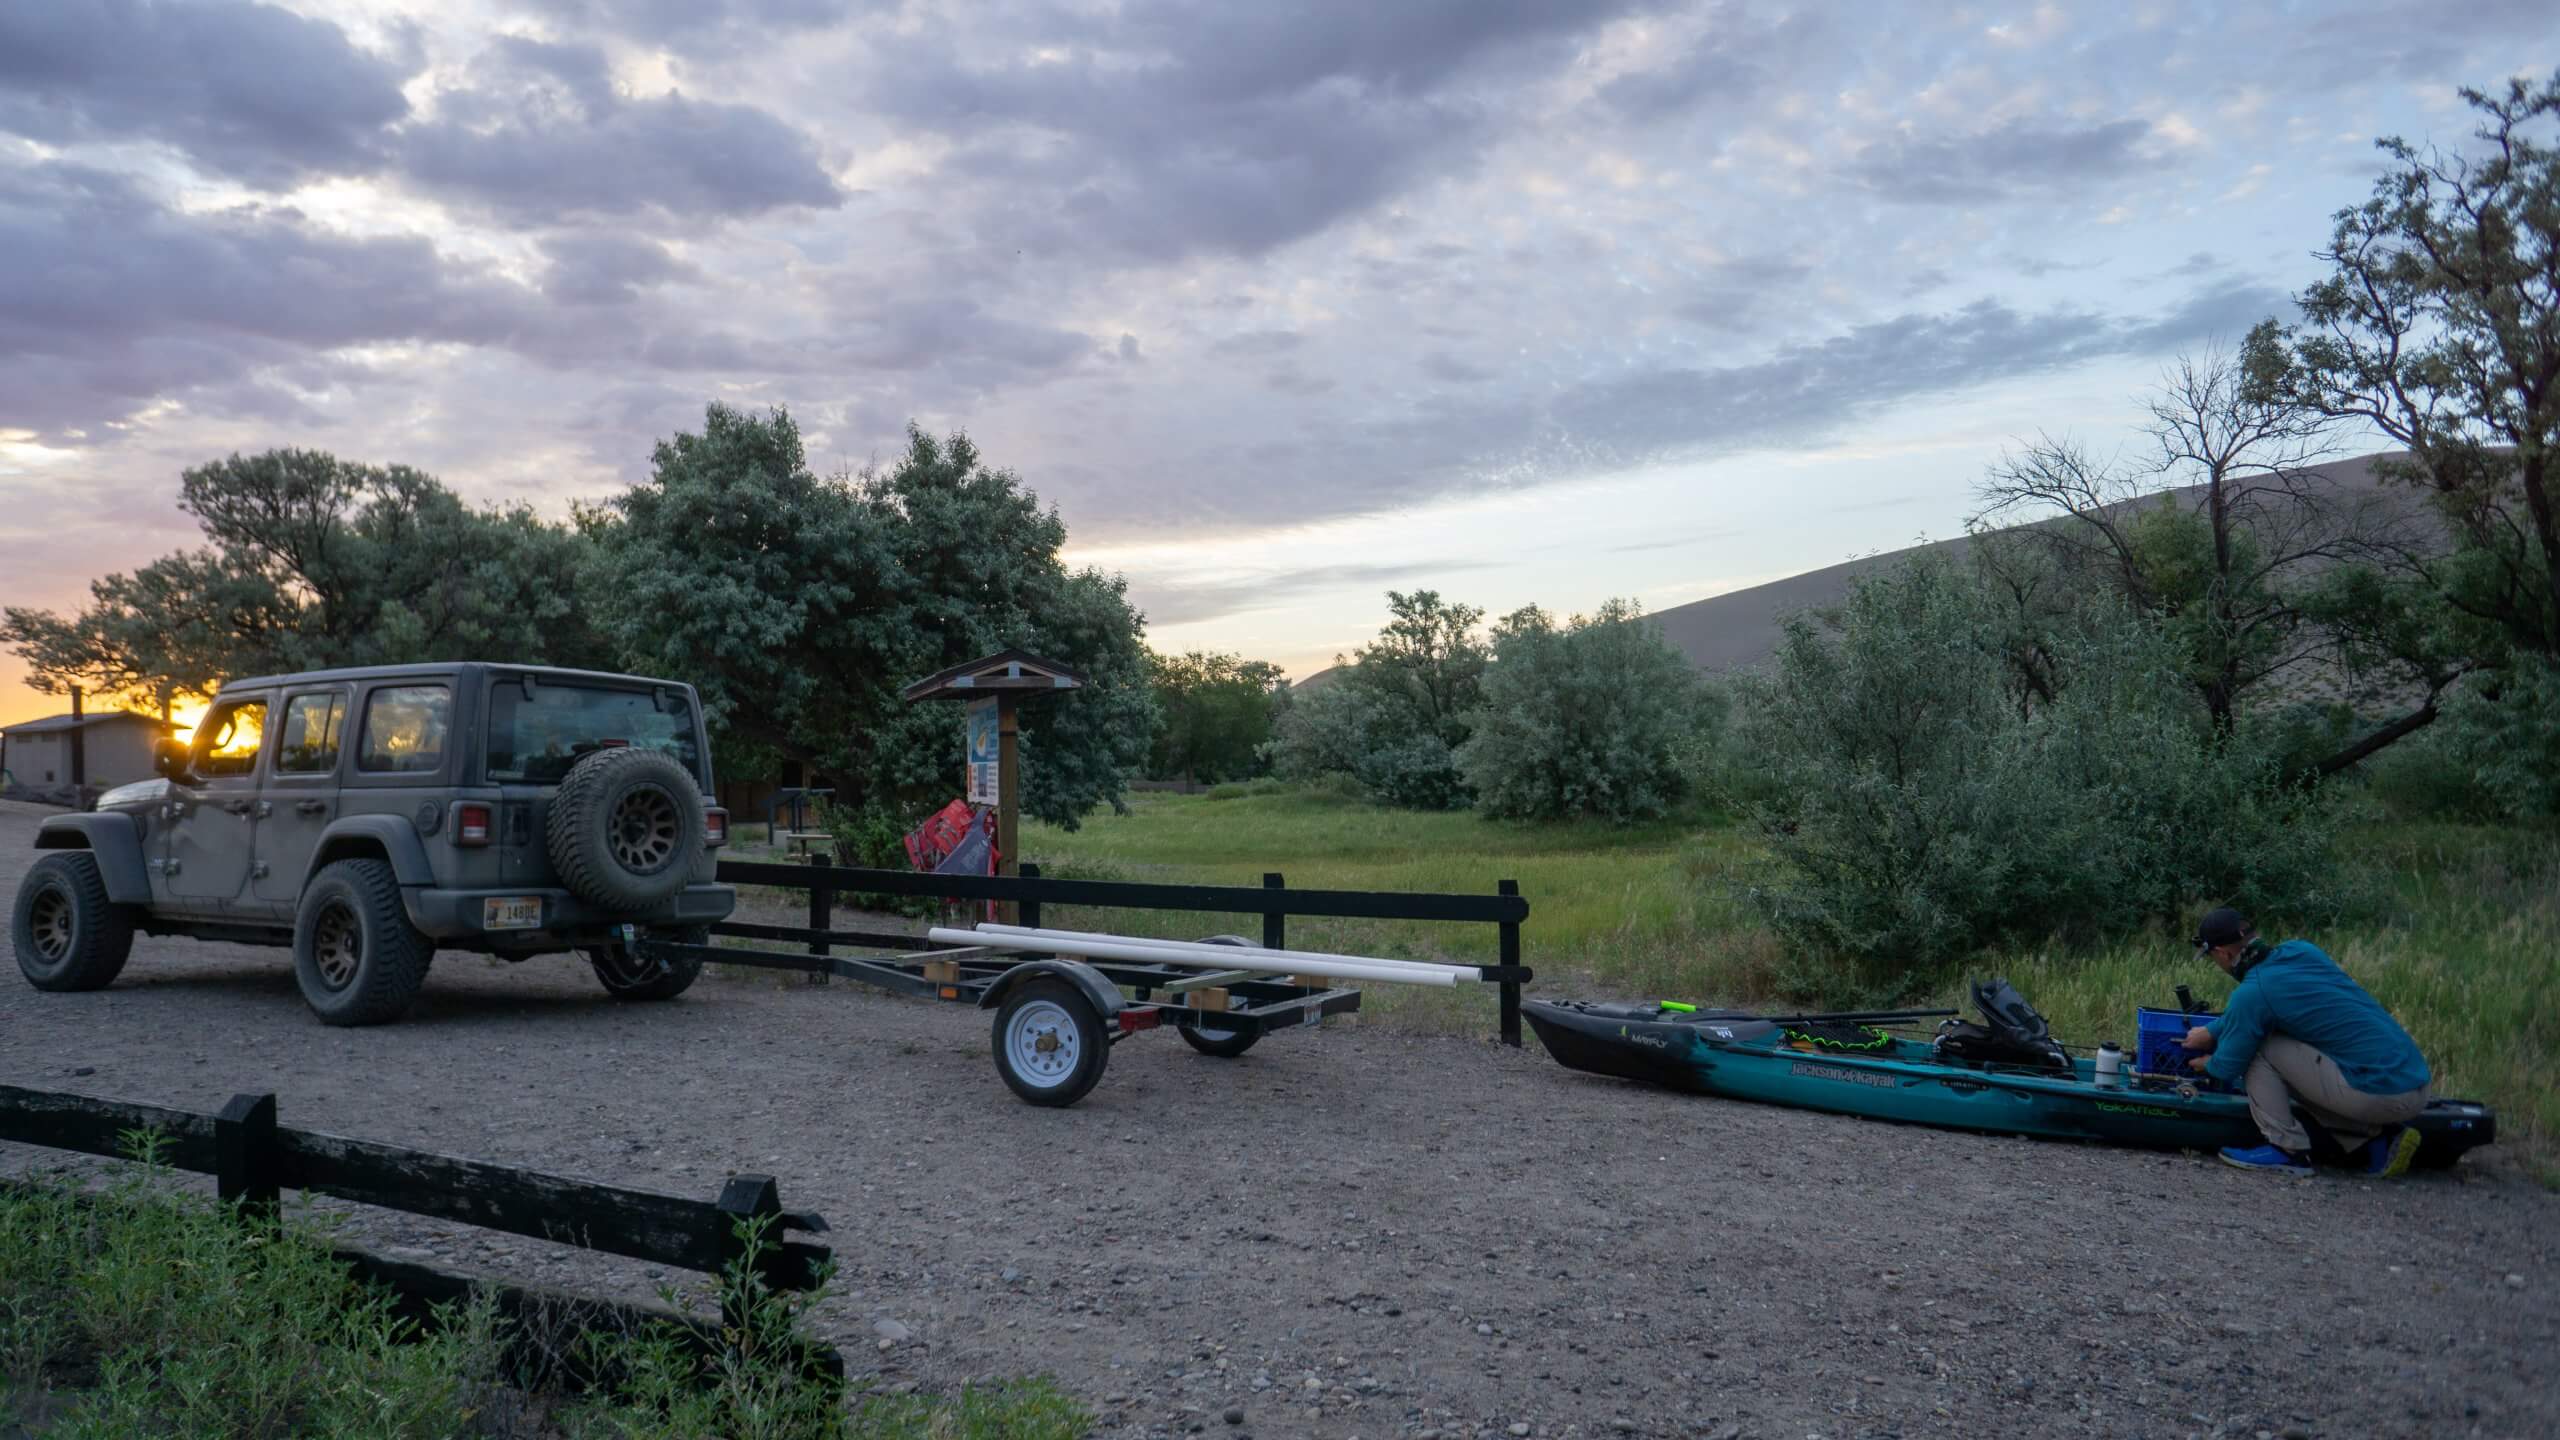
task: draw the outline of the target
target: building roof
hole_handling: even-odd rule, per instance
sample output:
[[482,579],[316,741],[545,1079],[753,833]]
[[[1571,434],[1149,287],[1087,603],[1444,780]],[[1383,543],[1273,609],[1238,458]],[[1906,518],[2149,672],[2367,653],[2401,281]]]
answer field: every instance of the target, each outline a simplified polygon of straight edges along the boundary
[[1019,649],[1008,649],[950,668],[906,686],[901,693],[904,700],[967,698],[1006,691],[1047,693],[1082,688],[1085,677],[1057,662],[1038,657]]
[[0,727],[0,735],[18,736],[67,732],[76,727],[85,729],[116,721],[142,722],[160,730],[173,730],[175,726],[154,716],[128,711],[107,711],[75,716],[64,714]]

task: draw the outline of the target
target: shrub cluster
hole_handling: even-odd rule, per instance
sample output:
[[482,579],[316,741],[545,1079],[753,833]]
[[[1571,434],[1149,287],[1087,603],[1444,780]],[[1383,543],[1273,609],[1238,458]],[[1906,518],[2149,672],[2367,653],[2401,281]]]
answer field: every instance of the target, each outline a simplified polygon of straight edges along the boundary
[[2297,916],[2333,909],[2343,897],[2318,796],[2283,782],[2272,759],[2244,737],[2217,737],[2179,676],[2177,651],[2156,630],[2124,612],[2095,606],[2032,637],[2033,671],[2020,668],[2017,624],[1969,572],[1925,561],[1858,582],[1829,629],[1802,615],[1789,621],[1771,671],[1744,682],[1740,737],[1769,783],[1753,812],[1776,863],[1750,896],[1780,935],[1819,954],[1849,959],[1862,994],[1895,990],[1929,968],[1993,942],[2119,933],[2207,898]]
[[1593,616],[1558,621],[1532,606],[1499,620],[1487,641],[1475,632],[1482,613],[1423,593],[1389,596],[1398,618],[1326,685],[1296,696],[1281,716],[1270,752],[1276,774],[1292,781],[1349,783],[1373,801],[1416,809],[1478,808],[1489,817],[1528,820],[1599,818],[1621,823],[1662,814],[1689,792],[1702,762],[1700,727],[1718,715],[1688,662],[1630,602],[1612,599]]

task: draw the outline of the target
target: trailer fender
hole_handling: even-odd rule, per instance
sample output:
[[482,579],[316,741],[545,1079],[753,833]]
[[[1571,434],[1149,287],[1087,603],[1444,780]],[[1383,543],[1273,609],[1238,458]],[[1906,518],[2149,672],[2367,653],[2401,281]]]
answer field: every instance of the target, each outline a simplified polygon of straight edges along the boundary
[[1066,958],[1051,958],[1022,963],[1004,972],[993,981],[979,998],[978,1008],[991,1010],[999,1007],[1010,993],[1024,983],[1046,976],[1060,978],[1077,987],[1094,1006],[1098,1015],[1107,1023],[1128,1005],[1120,990],[1090,965]]
[[131,814],[111,811],[50,816],[41,823],[34,847],[39,850],[85,849],[92,853],[104,881],[110,903],[148,903],[151,898],[140,830]]

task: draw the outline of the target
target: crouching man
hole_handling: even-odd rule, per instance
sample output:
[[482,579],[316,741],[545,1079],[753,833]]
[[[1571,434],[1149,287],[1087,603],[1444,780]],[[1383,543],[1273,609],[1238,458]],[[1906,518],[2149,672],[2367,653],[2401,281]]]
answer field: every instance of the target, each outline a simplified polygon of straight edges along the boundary
[[2210,1024],[2191,1028],[2183,1044],[2196,1053],[2187,1063],[2227,1084],[2243,1083],[2264,1145],[2221,1150],[2223,1161],[2246,1170],[2309,1175],[2311,1140],[2294,1110],[2298,1104],[2362,1161],[2367,1174],[2391,1178],[2405,1173],[2421,1142],[2410,1123],[2426,1107],[2431,1074],[2416,1044],[2392,1015],[2320,949],[2300,939],[2269,947],[2236,909],[2218,908],[2202,917],[2193,944],[2238,982],[2224,1013]]

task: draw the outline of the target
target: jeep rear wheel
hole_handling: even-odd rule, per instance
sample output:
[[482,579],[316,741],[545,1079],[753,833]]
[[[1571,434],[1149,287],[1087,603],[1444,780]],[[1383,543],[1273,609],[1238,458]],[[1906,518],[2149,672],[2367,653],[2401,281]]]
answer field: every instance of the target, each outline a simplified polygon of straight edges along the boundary
[[[606,993],[619,1000],[644,1001],[668,1000],[682,994],[697,980],[704,962],[692,957],[662,961],[639,954],[632,947],[616,943],[584,951]],[[709,930],[698,927],[674,933],[647,937],[697,945],[709,943]]]
[[623,747],[596,751],[572,766],[549,803],[545,826],[546,849],[562,884],[586,900],[616,910],[646,910],[670,898],[686,885],[704,846],[705,806],[690,774],[673,758],[654,751]]
[[398,1019],[408,1008],[423,983],[433,951],[432,941],[409,922],[394,872],[386,861],[362,859],[336,862],[323,869],[306,888],[297,913],[293,949],[296,978],[307,1004],[324,1023],[346,1026],[375,1024]]
[[132,908],[111,902],[95,857],[83,850],[49,854],[30,868],[20,886],[13,911],[12,939],[18,965],[31,985],[47,991],[87,991],[105,987],[113,981],[126,963],[135,931]]

